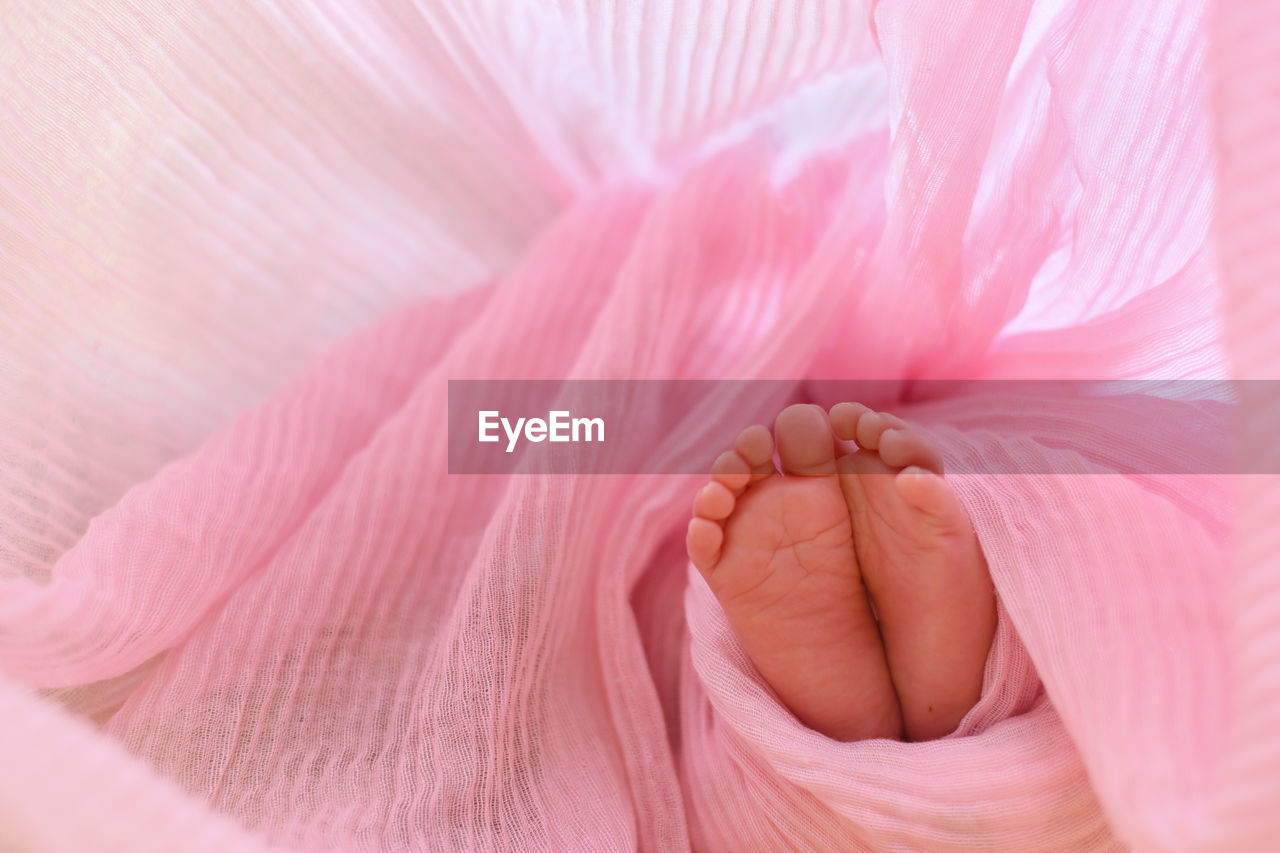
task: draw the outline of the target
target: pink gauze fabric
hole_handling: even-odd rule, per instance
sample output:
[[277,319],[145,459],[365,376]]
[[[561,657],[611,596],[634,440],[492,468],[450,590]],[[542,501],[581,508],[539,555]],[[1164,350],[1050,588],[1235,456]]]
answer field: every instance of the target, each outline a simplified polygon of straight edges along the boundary
[[[1186,0],[691,2],[171,2],[162,9],[113,0],[92,4],[6,4],[0,11],[0,818],[0,849],[24,850],[1268,850],[1280,831],[1280,601],[1274,476],[1096,475],[1109,462],[1162,452],[1120,432],[1102,433],[1092,454],[1062,448],[1086,426],[1068,409],[1029,425],[990,402],[955,401],[902,410],[936,432],[952,459],[1002,456],[1043,474],[956,476],[997,583],[1001,618],[980,701],[953,736],[931,743],[833,742],[800,725],[758,679],[681,547],[695,476],[450,476],[443,423],[449,378],[1275,378],[1279,373],[1280,5]],[[1274,455],[1278,416],[1242,407],[1240,452]],[[684,431],[724,429],[690,417]]]

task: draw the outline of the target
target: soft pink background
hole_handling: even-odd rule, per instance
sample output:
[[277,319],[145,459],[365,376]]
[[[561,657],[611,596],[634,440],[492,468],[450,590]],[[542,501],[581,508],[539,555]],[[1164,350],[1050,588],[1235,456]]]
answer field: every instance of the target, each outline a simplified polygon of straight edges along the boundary
[[[1088,476],[1097,460],[1051,448],[1079,424],[1048,422],[1035,440],[1003,441],[1000,418],[958,407],[932,421],[952,453],[1011,453],[1070,475],[959,479],[1003,603],[982,701],[954,737],[928,744],[833,743],[798,725],[754,674],[705,587],[687,571],[678,542],[694,477],[474,478],[446,474],[443,411],[447,378],[1145,377],[1278,378],[1280,304],[1280,7],[1270,3],[1142,2],[509,2],[325,0],[307,3],[9,4],[0,9],[0,790],[0,846],[22,850],[761,849],[1266,850],[1280,832],[1280,599],[1274,478]],[[1245,412],[1240,433],[1252,453],[1275,453],[1276,412]],[[1129,437],[1100,440],[1100,458],[1134,452]]]

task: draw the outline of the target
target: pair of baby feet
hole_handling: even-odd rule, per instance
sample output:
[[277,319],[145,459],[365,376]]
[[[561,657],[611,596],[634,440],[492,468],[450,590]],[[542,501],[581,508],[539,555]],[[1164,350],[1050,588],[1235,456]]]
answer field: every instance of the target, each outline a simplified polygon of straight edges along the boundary
[[879,737],[926,741],[951,733],[980,697],[984,667],[996,624],[995,595],[984,557],[966,511],[943,478],[941,453],[927,437],[897,418],[854,403],[840,403],[827,412],[815,405],[792,405],[778,415],[772,435],[765,426],[749,426],[713,465],[710,480],[697,494],[687,535],[688,554],[719,600],[741,644],[765,680],[801,722],[832,738],[848,741]]

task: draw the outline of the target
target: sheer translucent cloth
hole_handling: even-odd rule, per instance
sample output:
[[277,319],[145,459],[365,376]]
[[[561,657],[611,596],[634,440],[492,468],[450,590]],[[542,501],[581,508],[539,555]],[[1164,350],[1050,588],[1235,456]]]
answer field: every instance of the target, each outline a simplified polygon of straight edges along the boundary
[[[1003,458],[1034,474],[957,475],[1000,594],[1000,623],[980,702],[951,737],[929,743],[833,742],[799,725],[755,674],[681,547],[695,475],[465,476],[446,472],[446,380],[462,378],[1275,378],[1280,372],[1280,34],[1280,7],[1270,3],[1006,2],[495,2],[107,3],[6,5],[0,12],[0,848],[23,850],[1094,850],[1264,850],[1280,833],[1280,578],[1275,477],[1179,475],[1142,436],[1103,430],[1088,451],[1062,449],[1086,427],[1068,408],[1028,425],[987,399],[903,409],[938,435],[951,460]],[[1235,439],[1248,460],[1276,453],[1277,413],[1244,400]],[[1222,435],[1215,409],[1192,409],[1184,429]],[[686,420],[682,431],[722,430],[735,413]],[[1149,474],[1101,473],[1136,454],[1152,461]]]

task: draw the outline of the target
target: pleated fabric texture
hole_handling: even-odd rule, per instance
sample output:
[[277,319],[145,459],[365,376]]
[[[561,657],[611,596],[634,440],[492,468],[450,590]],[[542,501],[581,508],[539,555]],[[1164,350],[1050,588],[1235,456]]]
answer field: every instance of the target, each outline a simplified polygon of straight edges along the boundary
[[[1280,488],[1271,476],[1185,475],[1141,434],[1098,428],[1068,404],[1032,421],[988,398],[896,407],[938,435],[950,460],[999,459],[1022,473],[955,476],[997,583],[1000,620],[979,703],[952,736],[931,743],[833,742],[801,726],[758,678],[682,548],[694,475],[450,476],[445,419],[448,379],[1273,378],[1280,374],[1280,219],[1280,11],[1268,3],[1065,1],[1046,2],[454,2],[171,3],[163,10],[117,1],[0,9],[0,790],[0,848],[24,850],[1267,850],[1280,831],[1280,571],[1275,560]],[[1235,441],[1248,460],[1274,454],[1280,413],[1245,399]],[[720,409],[682,413],[676,435],[718,435],[745,415]],[[1224,413],[1205,403],[1176,426],[1190,435],[1222,436]],[[1140,457],[1151,474],[1104,474]],[[1098,438],[1090,450],[1065,450],[1087,428]]]

